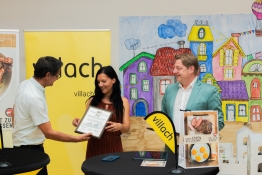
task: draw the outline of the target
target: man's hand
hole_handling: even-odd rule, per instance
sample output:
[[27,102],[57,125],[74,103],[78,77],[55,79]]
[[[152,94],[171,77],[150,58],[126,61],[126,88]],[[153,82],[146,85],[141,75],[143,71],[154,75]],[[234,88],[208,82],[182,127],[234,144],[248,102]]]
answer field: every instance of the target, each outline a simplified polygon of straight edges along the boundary
[[52,129],[50,121],[47,122],[39,125],[38,124],[39,129],[40,129],[47,139],[50,139],[58,141],[67,142],[78,142],[85,141],[89,140],[92,134],[92,133],[83,134],[79,135],[71,135],[58,131]]
[[80,138],[79,139],[79,141],[86,141],[90,139],[92,135],[92,133],[88,133],[86,134],[82,134],[76,137]]

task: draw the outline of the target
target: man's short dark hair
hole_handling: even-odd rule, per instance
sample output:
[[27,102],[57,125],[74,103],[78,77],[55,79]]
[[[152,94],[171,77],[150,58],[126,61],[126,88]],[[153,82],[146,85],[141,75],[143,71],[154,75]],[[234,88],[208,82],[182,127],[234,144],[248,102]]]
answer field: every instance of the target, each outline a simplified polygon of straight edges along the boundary
[[54,57],[50,56],[43,56],[45,57],[40,57],[37,62],[33,64],[34,68],[34,77],[39,78],[44,78],[49,71],[51,75],[54,76],[58,73],[59,69],[62,67],[63,63],[58,59]]
[[175,57],[176,60],[180,59],[183,65],[187,67],[188,68],[192,66],[194,66],[194,74],[197,75],[198,75],[200,67],[199,69],[199,65],[198,58],[192,54],[185,54],[187,53],[183,54],[177,55]]

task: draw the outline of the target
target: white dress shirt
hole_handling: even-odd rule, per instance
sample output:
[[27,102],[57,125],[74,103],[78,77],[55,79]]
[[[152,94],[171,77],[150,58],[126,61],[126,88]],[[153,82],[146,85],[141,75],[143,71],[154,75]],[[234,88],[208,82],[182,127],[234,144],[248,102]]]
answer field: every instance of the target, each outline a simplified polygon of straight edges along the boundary
[[185,90],[179,82],[179,88],[175,101],[173,115],[173,124],[174,122],[176,132],[179,133],[182,131],[180,130],[184,128],[182,127],[180,127],[180,120],[181,116],[183,113],[184,112],[180,110],[186,110],[186,106],[194,85],[198,78],[199,77],[195,77],[195,78]]

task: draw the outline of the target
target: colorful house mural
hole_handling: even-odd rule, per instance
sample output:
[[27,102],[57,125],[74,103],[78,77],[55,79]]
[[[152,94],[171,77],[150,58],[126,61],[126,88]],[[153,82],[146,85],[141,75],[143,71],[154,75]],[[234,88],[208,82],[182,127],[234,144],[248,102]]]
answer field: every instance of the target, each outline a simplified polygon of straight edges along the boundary
[[220,87],[222,90],[221,94],[222,106],[222,110],[224,113],[224,120],[227,121],[235,121],[248,122],[249,120],[248,114],[249,110],[249,106],[248,99],[249,101],[248,94],[246,88],[245,82],[242,80],[237,80],[235,81],[219,81],[217,82]]
[[246,87],[248,94],[249,98],[250,114],[250,121],[255,122],[260,122],[261,120],[261,109],[262,103],[261,96],[261,92],[262,72],[262,60],[256,59],[255,59],[248,62],[243,66],[242,73],[242,78],[246,83]]
[[216,87],[217,87],[218,91],[221,92],[222,91],[220,87],[218,86],[217,82],[213,76],[212,74],[208,73],[206,74],[205,74],[201,81],[205,83],[210,84]]
[[168,47],[164,47],[157,50],[150,72],[151,76],[153,76],[154,102],[154,110],[156,111],[160,111],[161,109],[161,105],[162,99],[164,95],[166,87],[170,84],[174,83],[175,81],[175,77],[173,73],[173,70],[175,62],[175,56],[178,55],[185,53],[192,53],[190,49],[188,48],[184,48],[184,41],[178,41],[179,46],[180,48],[176,50],[174,48]]
[[227,80],[241,80],[242,60],[245,55],[243,51],[238,42],[240,34],[232,34],[232,37],[231,37],[220,47],[214,52],[213,57],[213,64],[212,62],[213,70],[213,74],[214,78],[218,81]]
[[188,36],[188,40],[190,43],[190,48],[195,56],[197,56],[199,61],[200,69],[199,79],[201,80],[206,73],[208,73],[212,74],[212,59],[213,45],[213,41],[214,39],[210,28],[208,24],[208,21],[203,22],[205,21],[199,20],[201,21],[196,20],[194,25],[192,27],[190,32]]
[[[171,18],[156,22],[155,17],[127,18],[122,21],[123,25],[127,26],[132,25],[127,21],[134,20],[138,24],[145,24],[146,20],[150,31],[153,26],[158,26],[156,32],[151,32],[150,35],[143,30],[139,31],[131,31],[127,32],[125,27],[121,31],[122,36],[120,40],[125,41],[129,38],[135,38],[139,41],[139,45],[135,50],[145,50],[149,52],[143,52],[129,61],[126,60],[119,70],[123,70],[123,90],[124,94],[130,101],[132,116],[144,116],[150,112],[161,110],[161,102],[167,86],[172,83],[176,82],[173,72],[173,67],[175,63],[174,57],[178,54],[184,53],[184,51],[193,53],[198,59],[200,67],[199,78],[201,81],[215,86],[221,94],[222,104],[222,110],[227,121],[240,121],[244,122],[255,121],[261,121],[262,107],[261,93],[262,69],[262,53],[257,45],[253,41],[254,38],[248,36],[255,35],[255,30],[250,29],[249,22],[241,27],[231,26],[229,33],[223,28],[230,26],[234,18],[234,22],[237,17],[231,15],[229,20],[222,15],[220,16],[187,18],[175,19]],[[121,59],[126,59],[132,57],[131,53],[127,51],[126,45],[121,46]],[[147,72],[138,72],[138,62],[148,60],[146,63]],[[144,86],[141,81],[148,77],[149,90],[146,92],[140,88]],[[239,15],[237,18],[245,19],[248,21],[251,17],[247,18],[246,15]],[[131,78],[137,79],[136,83],[132,83]],[[238,32],[230,35],[230,31]],[[172,46],[178,43],[179,49],[176,46]],[[147,54],[144,58],[141,54]],[[185,44],[190,47],[184,48]],[[249,53],[247,57],[245,52]],[[256,62],[253,61],[256,56]]]
[[153,111],[153,91],[154,93],[153,86],[153,79],[149,72],[152,64],[153,63],[154,55],[145,52],[141,52],[141,53],[134,57],[119,68],[120,71],[123,71],[123,88],[124,96],[129,100],[130,106],[130,115],[133,116],[145,116],[149,113]]

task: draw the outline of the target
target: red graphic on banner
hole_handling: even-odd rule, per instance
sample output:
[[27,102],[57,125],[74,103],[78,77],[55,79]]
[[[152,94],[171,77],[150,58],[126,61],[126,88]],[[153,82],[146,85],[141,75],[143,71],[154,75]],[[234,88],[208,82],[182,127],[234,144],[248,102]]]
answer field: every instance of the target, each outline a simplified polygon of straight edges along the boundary
[[12,109],[13,108],[7,108],[5,112],[6,116],[11,117]]

